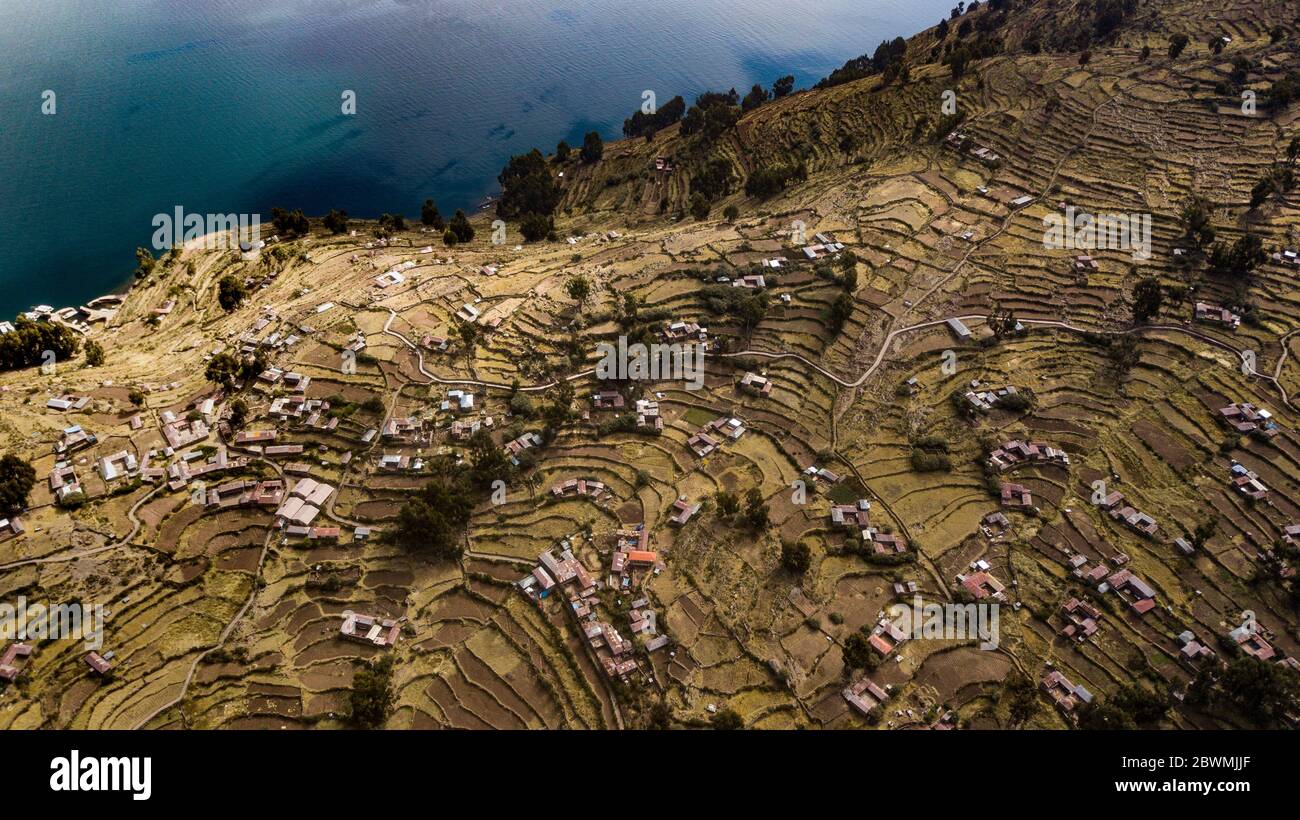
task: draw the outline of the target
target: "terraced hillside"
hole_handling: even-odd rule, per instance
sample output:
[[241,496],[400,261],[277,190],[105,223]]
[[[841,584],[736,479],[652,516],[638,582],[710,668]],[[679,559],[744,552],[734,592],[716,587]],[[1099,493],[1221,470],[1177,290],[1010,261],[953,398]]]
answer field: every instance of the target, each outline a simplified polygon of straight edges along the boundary
[[[682,133],[684,123],[607,146],[599,162],[547,160],[563,178],[553,241],[495,243],[485,215],[472,241],[444,246],[440,230],[357,223],[340,235],[318,226],[248,253],[187,248],[163,259],[88,336],[106,349],[106,361],[0,374],[0,448],[31,461],[39,480],[0,551],[0,598],[103,604],[109,675],[91,669],[81,640],[37,639],[16,680],[0,691],[0,728],[345,727],[356,672],[381,656],[394,659],[386,727],[619,728],[702,725],[734,718],[752,728],[1052,727],[1124,718],[1141,695],[1164,707],[1139,722],[1170,727],[1242,727],[1294,719],[1294,701],[1268,713],[1225,690],[1246,662],[1294,678],[1299,642],[1295,569],[1300,538],[1300,370],[1300,214],[1287,184],[1251,207],[1258,181],[1296,165],[1297,104],[1275,102],[1296,64],[1300,2],[1099,2],[987,3],[910,40],[902,64],[760,104],[715,136]],[[401,543],[402,512],[444,468],[485,473],[451,558]],[[923,602],[998,604],[996,647],[971,637],[885,639],[891,606]],[[603,379],[601,347],[622,340],[704,351],[702,378]],[[1120,247],[1053,246],[1046,231],[1061,214],[1145,215],[1151,232]],[[248,286],[243,303],[227,312],[216,298],[224,276]],[[802,170],[772,191],[746,184],[777,166]],[[728,182],[692,217],[696,197],[721,167]],[[375,618],[374,632],[347,635],[348,612]],[[888,702],[862,705],[866,681],[886,691]],[[1189,229],[1198,203],[1216,238]],[[1229,255],[1243,237],[1259,238],[1259,254]],[[223,381],[213,362],[243,366]]]

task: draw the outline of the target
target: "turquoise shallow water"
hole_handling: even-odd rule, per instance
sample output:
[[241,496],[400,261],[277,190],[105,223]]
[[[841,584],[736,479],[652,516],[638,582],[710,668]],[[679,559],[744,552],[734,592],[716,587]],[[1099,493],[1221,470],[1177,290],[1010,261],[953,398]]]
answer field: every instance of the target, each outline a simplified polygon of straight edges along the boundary
[[[884,39],[914,33],[943,17],[952,0],[599,0],[484,2],[447,0],[0,0],[0,318],[37,304],[75,305],[120,286],[131,275],[134,247],[150,243],[153,216],[180,207],[195,213],[262,213],[279,204],[320,214],[335,206],[362,217],[393,210],[416,216],[423,198],[434,197],[445,212],[474,206],[494,189],[496,175],[508,156],[537,146],[549,151],[562,137],[575,146],[589,129],[614,139],[647,88],[661,101],[711,88],[746,88],[792,72],[802,88]],[[356,116],[340,113],[342,91],[356,93]],[[56,114],[42,115],[42,92],[55,92]]]

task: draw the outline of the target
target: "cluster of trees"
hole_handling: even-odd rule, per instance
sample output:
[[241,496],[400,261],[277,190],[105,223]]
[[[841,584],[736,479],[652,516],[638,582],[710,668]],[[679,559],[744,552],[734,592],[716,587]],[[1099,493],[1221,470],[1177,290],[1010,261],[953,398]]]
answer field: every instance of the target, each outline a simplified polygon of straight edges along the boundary
[[648,113],[639,110],[623,122],[623,133],[625,137],[644,137],[648,140],[652,139],[657,132],[679,121],[685,113],[686,106],[683,98],[679,94],[652,113]]
[[448,224],[443,236],[444,243],[449,246],[472,241],[475,235],[475,231],[463,210],[458,209]]
[[[1189,686],[1184,700],[1187,704],[1212,711],[1228,706],[1234,708],[1262,728],[1285,728],[1287,715],[1300,709],[1300,678],[1280,664],[1262,661],[1240,654],[1218,672],[1209,667],[1203,668]],[[1224,646],[1229,651],[1240,653],[1236,645]]]
[[1257,236],[1247,234],[1240,237],[1230,245],[1222,242],[1215,243],[1208,257],[1208,268],[1210,272],[1220,276],[1230,277],[1241,282],[1248,280],[1255,268],[1267,259],[1261,239]]
[[1079,728],[1094,730],[1132,730],[1143,724],[1153,724],[1163,718],[1172,704],[1172,699],[1167,692],[1158,692],[1136,685],[1131,684],[1123,686],[1115,695],[1108,698],[1100,698],[1082,705],[1077,712]]
[[807,543],[800,541],[786,541],[782,542],[781,560],[782,566],[790,572],[801,575],[805,573],[811,567],[811,550]]
[[789,165],[785,164],[771,165],[754,171],[746,181],[745,192],[749,196],[761,199],[767,199],[777,194],[792,182],[801,182],[807,179],[807,167],[801,162]]
[[728,93],[706,92],[698,96],[694,104],[688,110],[682,121],[680,132],[683,136],[689,137],[699,133],[707,144],[714,142],[724,133],[735,125],[741,114],[739,95],[733,87]]
[[[496,214],[503,219],[517,219],[521,221],[521,230],[528,241],[536,241],[553,234],[553,214],[560,201],[561,193],[556,180],[540,151],[535,149],[529,153],[513,156],[498,177],[503,193],[497,204]],[[584,160],[588,152],[588,145],[584,143],[583,152]],[[588,137],[594,136],[599,141],[599,135],[592,132]],[[604,152],[601,144],[599,151]]]
[[41,364],[45,361],[45,351],[53,351],[56,361],[70,360],[78,352],[78,340],[74,331],[62,325],[49,322],[34,322],[20,316],[14,322],[14,330],[0,335],[0,370],[13,370]]
[[291,211],[278,207],[273,207],[271,211],[273,226],[277,234],[292,236],[304,235],[309,232],[310,224],[308,219],[300,208]]
[[584,137],[583,145],[580,151],[580,157],[581,161],[588,164],[592,164],[598,162],[603,156],[604,148],[603,139],[597,131],[590,131]]
[[439,231],[445,230],[446,226],[443,218],[434,200],[430,198],[425,200],[421,208],[421,222],[424,226],[429,227]]
[[725,520],[733,521],[755,532],[765,529],[769,525],[770,513],[769,507],[759,488],[753,487],[746,492],[743,507],[740,497],[728,491],[720,490],[715,494],[715,503],[719,516]]
[[918,472],[927,472],[946,471],[951,468],[951,462],[949,454],[949,443],[945,438],[935,435],[926,435],[916,439],[912,444],[911,462],[914,470]]
[[239,307],[247,295],[247,290],[242,280],[231,274],[224,274],[218,281],[218,302],[223,309],[228,312],[232,311]]
[[349,228],[348,215],[346,210],[335,209],[331,209],[323,219],[323,226],[333,234],[338,235],[346,233]]
[[85,361],[87,367],[96,367],[102,365],[105,360],[105,352],[102,346],[99,342],[92,340],[87,340],[84,346]]
[[229,388],[239,381],[246,381],[258,375],[266,366],[265,356],[260,350],[252,356],[246,358],[230,352],[222,352],[214,355],[209,361],[205,370],[205,376],[209,381]]
[[[884,72],[888,69],[901,63],[906,55],[907,43],[901,36],[891,41],[882,41],[870,56],[864,54],[848,61],[841,67],[832,71],[830,75],[817,83],[815,87],[819,89],[828,88]],[[941,24],[946,35],[947,24],[944,20]]]
[[756,326],[766,314],[769,306],[769,297],[765,291],[753,292],[744,288],[737,288],[724,285],[710,285],[700,292],[704,304],[714,314],[733,318],[738,321],[742,328],[747,331]]
[[32,465],[14,453],[6,453],[0,460],[0,512],[11,514],[22,511],[26,506],[28,496],[36,480],[36,473]]
[[828,322],[834,333],[839,334],[852,314],[855,304],[854,299],[848,292],[840,294],[831,304],[828,315]]
[[1143,324],[1158,314],[1163,304],[1164,292],[1157,277],[1146,277],[1136,284],[1133,291],[1133,316],[1135,323]]
[[396,700],[392,685],[394,658],[391,654],[385,654],[364,665],[355,672],[349,696],[349,714],[351,722],[360,729],[375,729],[381,727],[389,717]]

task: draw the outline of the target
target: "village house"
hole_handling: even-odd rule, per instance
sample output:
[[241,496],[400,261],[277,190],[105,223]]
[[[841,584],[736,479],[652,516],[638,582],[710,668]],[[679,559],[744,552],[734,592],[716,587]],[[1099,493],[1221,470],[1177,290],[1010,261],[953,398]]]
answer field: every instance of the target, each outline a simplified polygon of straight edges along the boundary
[[613,390],[607,390],[594,393],[591,396],[594,408],[599,410],[606,409],[619,410],[625,406],[625,400],[623,395],[617,391]]
[[744,390],[754,395],[765,397],[770,395],[772,386],[772,382],[767,378],[752,372],[745,373],[740,382],[740,387]]
[[663,339],[669,343],[692,340],[703,342],[707,341],[707,329],[694,322],[676,321],[667,325],[662,332]]
[[493,417],[484,417],[465,420],[456,419],[452,422],[448,432],[453,440],[467,440],[483,429],[491,429],[493,425]]
[[1274,420],[1271,412],[1262,408],[1257,408],[1252,404],[1243,402],[1229,405],[1217,411],[1221,418],[1228,426],[1240,433],[1257,435],[1267,438],[1275,436],[1279,431],[1278,426]]
[[421,427],[421,422],[414,418],[405,417],[403,418],[391,418],[385,421],[382,428],[381,436],[386,439],[394,439],[406,442],[412,442],[419,432]]
[[1096,607],[1072,597],[1063,604],[1060,611],[1066,622],[1065,626],[1061,629],[1060,634],[1065,637],[1079,642],[1083,642],[1097,632],[1101,613]]
[[59,455],[66,455],[94,445],[98,442],[97,435],[86,432],[79,424],[63,429],[58,440],[55,445],[55,453]]
[[445,400],[439,405],[442,411],[457,414],[472,412],[475,408],[475,395],[471,392],[457,389],[448,391]]
[[1240,626],[1230,631],[1227,636],[1247,655],[1261,661],[1266,661],[1275,657],[1276,651],[1262,633],[1262,628],[1252,621],[1246,621]]
[[911,636],[888,619],[884,619],[874,627],[868,639],[869,645],[883,658],[887,657],[901,645],[909,640]]
[[702,504],[698,503],[691,505],[683,495],[675,501],[672,506],[673,512],[669,519],[670,525],[677,526],[683,526],[701,509]]
[[1257,474],[1239,463],[1233,462],[1231,469],[1231,484],[1240,494],[1253,500],[1258,501],[1265,499],[1268,493],[1268,489],[1259,479]]
[[1017,439],[1006,442],[991,453],[988,462],[989,466],[1000,472],[1004,472],[1020,464],[1029,463],[1047,463],[1068,467],[1070,461],[1067,453],[1043,442],[1024,442]]
[[859,499],[855,504],[841,505],[832,505],[829,512],[832,525],[836,527],[850,530],[859,537],[865,539],[867,535],[866,531],[870,525],[869,513],[871,508],[871,502],[866,499]]
[[1130,605],[1131,610],[1136,614],[1143,615],[1155,606],[1154,596],[1155,592],[1144,582],[1127,569],[1123,569],[1109,576],[1106,581],[1098,587],[1098,591],[1102,593],[1113,590]]
[[951,318],[945,321],[947,325],[958,341],[966,341],[972,338],[972,334],[968,327],[958,318]]
[[49,486],[56,499],[61,501],[82,492],[82,488],[72,465],[60,460],[49,473]]
[[1008,385],[1000,388],[990,388],[969,391],[964,394],[965,401],[974,409],[979,412],[989,412],[1008,396],[1017,395],[1017,387]]
[[974,599],[979,600],[990,597],[1002,602],[1005,598],[1003,584],[985,569],[981,568],[977,571],[965,574],[956,575],[956,580],[967,590]]
[[1204,664],[1212,661],[1218,657],[1214,650],[1200,642],[1191,630],[1184,630],[1177,638],[1180,645],[1179,662],[1194,673]]
[[1068,715],[1079,705],[1093,702],[1093,696],[1084,686],[1072,684],[1059,670],[1053,670],[1042,679],[1041,686],[1061,712]]
[[513,463],[518,464],[518,456],[525,451],[534,447],[540,447],[543,443],[543,439],[536,432],[527,432],[512,441],[506,443],[504,449],[506,453],[511,459]]
[[598,499],[606,490],[604,483],[593,479],[580,479],[574,478],[553,485],[550,492],[553,497],[559,498],[569,496],[589,496]]
[[340,627],[340,636],[349,640],[385,648],[395,645],[400,633],[400,625],[394,620],[356,613],[351,610],[344,610],[343,615],[344,620]]
[[844,698],[851,706],[864,716],[869,715],[873,710],[882,705],[888,700],[889,696],[885,690],[868,678],[864,678],[858,682],[846,687],[842,692]]
[[46,403],[47,408],[62,412],[71,411],[78,411],[84,409],[90,401],[90,396],[77,396],[69,394],[64,394],[57,397],[50,398]]
[[664,422],[660,413],[659,402],[646,399],[637,399],[635,406],[637,429],[652,429],[657,432],[661,432],[664,428]]
[[765,276],[754,274],[752,275],[746,275],[733,280],[730,284],[734,287],[739,287],[752,290],[757,290],[766,288]]
[[1012,483],[1002,483],[1000,493],[1002,506],[1014,508],[1026,508],[1034,506],[1031,492],[1023,485]]
[[1220,306],[1202,302],[1196,302],[1194,315],[1197,320],[1220,324],[1234,330],[1240,326],[1241,320],[1240,316]]
[[[26,659],[32,654],[32,647],[25,643],[11,643],[0,657],[0,679],[10,682],[15,681],[21,673],[26,664]],[[19,659],[24,659],[20,665]]]
[[106,483],[111,482],[123,477],[134,475],[138,469],[138,463],[134,454],[123,450],[110,455],[102,457],[96,464],[101,477]]
[[97,651],[90,651],[83,657],[83,661],[88,665],[93,672],[101,676],[107,676],[112,668],[111,662]]
[[25,528],[19,519],[15,515],[8,518],[0,518],[0,542],[6,541],[24,534]]
[[867,528],[863,533],[864,539],[870,541],[874,555],[895,555],[904,553],[907,549],[907,540],[899,534],[884,532],[876,528]]

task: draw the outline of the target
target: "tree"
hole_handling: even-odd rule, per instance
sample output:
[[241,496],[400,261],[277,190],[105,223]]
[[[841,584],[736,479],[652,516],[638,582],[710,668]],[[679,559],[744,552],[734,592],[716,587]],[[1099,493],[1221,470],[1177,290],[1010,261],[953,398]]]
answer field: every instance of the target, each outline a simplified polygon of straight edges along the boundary
[[1133,292],[1133,316],[1136,323],[1144,323],[1158,314],[1163,303],[1164,293],[1158,279],[1154,277],[1148,277],[1139,281],[1135,286]]
[[228,312],[232,311],[239,307],[247,293],[244,284],[232,274],[225,274],[218,281],[218,302],[223,309]]
[[566,284],[566,291],[570,297],[577,302],[580,310],[589,297],[591,290],[590,282],[583,274],[576,274],[570,278]]
[[475,235],[475,231],[464,211],[458,208],[449,224],[449,228],[454,234],[458,243],[467,243],[473,240]]
[[835,333],[839,333],[853,312],[854,306],[854,300],[848,293],[841,293],[832,304],[830,309],[829,322]]
[[1030,679],[1022,673],[1015,671],[1004,680],[1001,698],[1006,702],[1012,726],[1021,726],[1037,713],[1039,706],[1034,685]]
[[392,687],[392,675],[395,658],[390,654],[386,654],[366,664],[355,672],[349,696],[349,715],[353,724],[364,729],[380,728],[388,718],[396,699]]
[[802,541],[783,542],[782,546],[781,561],[783,566],[793,573],[803,575],[811,566],[811,551],[808,545]]
[[421,220],[422,224],[435,230],[440,231],[444,230],[445,224],[443,218],[435,202],[431,198],[425,200],[422,206],[421,213]]
[[1091,703],[1085,703],[1077,710],[1078,726],[1083,729],[1090,730],[1132,730],[1137,728],[1133,719],[1126,711],[1114,704],[1104,700],[1098,700]]
[[438,473],[399,511],[395,524],[386,534],[392,543],[409,551],[422,553],[436,560],[457,560],[463,552],[463,537],[474,503],[474,497],[468,480],[456,470],[448,459],[437,463]]
[[787,75],[776,80],[773,85],[772,90],[772,94],[774,98],[781,98],[790,94],[793,90],[795,79],[792,75]]
[[741,103],[742,111],[749,111],[758,107],[768,100],[768,92],[760,84],[754,84],[749,92],[743,99]]
[[862,632],[854,632],[845,639],[842,648],[842,654],[844,662],[850,669],[865,669],[871,667],[873,660],[873,650],[869,640]]
[[335,235],[339,235],[347,232],[349,228],[348,215],[346,210],[335,209],[331,209],[322,221],[325,228]]
[[718,730],[739,730],[744,728],[743,718],[734,710],[730,708],[724,708],[713,715],[711,719],[711,727]]
[[1183,208],[1180,214],[1180,223],[1184,232],[1184,238],[1195,243],[1199,248],[1215,240],[1215,231],[1211,224],[1208,203],[1204,198],[1198,195],[1194,195]]
[[458,327],[458,332],[461,338],[464,348],[464,352],[467,360],[472,361],[474,356],[474,352],[478,339],[478,331],[477,326],[469,322],[461,322]]
[[603,157],[604,147],[603,141],[599,133],[595,131],[591,131],[585,135],[583,144],[580,154],[582,162],[590,164],[598,162]]
[[96,367],[102,365],[105,360],[105,354],[102,345],[96,341],[92,340],[87,340],[84,346],[84,350],[86,359],[86,366],[91,367]]
[[443,234],[443,240],[445,245],[449,247],[456,245],[458,241],[456,233],[452,229],[448,228]]
[[697,192],[692,195],[690,202],[690,210],[692,215],[698,222],[708,218],[710,207],[708,200],[701,194]]
[[739,215],[739,208],[733,204],[725,206],[723,213],[724,219],[731,223],[735,222]]
[[496,207],[496,214],[503,219],[519,219],[530,213],[552,215],[560,200],[560,190],[551,170],[540,151],[535,149],[529,153],[512,156],[497,178],[503,191]]
[[1122,376],[1126,375],[1140,360],[1140,352],[1137,347],[1137,343],[1134,337],[1128,334],[1120,334],[1110,341],[1107,352],[1111,362],[1116,371]]
[[539,213],[530,213],[525,215],[521,221],[521,232],[525,241],[534,242],[548,238],[554,234],[554,221],[552,216]]
[[136,251],[137,267],[135,271],[135,278],[140,279],[146,279],[155,268],[156,261],[149,249],[144,247],[137,247]]
[[562,163],[567,162],[570,156],[571,148],[566,141],[561,140],[557,145],[555,153],[555,161]]
[[725,490],[718,490],[715,494],[715,504],[717,508],[719,516],[725,519],[729,519],[738,513],[740,509],[740,501],[737,495]]
[[378,229],[377,234],[381,236],[386,236],[406,230],[406,221],[404,216],[400,214],[382,213],[378,220]]
[[1168,50],[1168,56],[1171,60],[1177,58],[1182,52],[1188,43],[1189,39],[1188,35],[1182,33],[1178,33],[1171,37]]
[[755,486],[748,490],[746,495],[745,522],[751,530],[758,531],[765,529],[769,525],[770,514],[769,507],[760,489]]
[[243,427],[247,419],[248,411],[247,402],[242,398],[236,397],[229,405],[229,423],[232,429],[238,429]]
[[28,496],[36,480],[36,473],[32,465],[14,453],[6,453],[0,460],[0,510],[10,514],[19,512],[26,508]]
[[287,236],[294,236],[308,233],[311,224],[301,209],[296,209],[291,212],[279,207],[273,207],[271,211],[273,226],[277,234],[283,234]]

